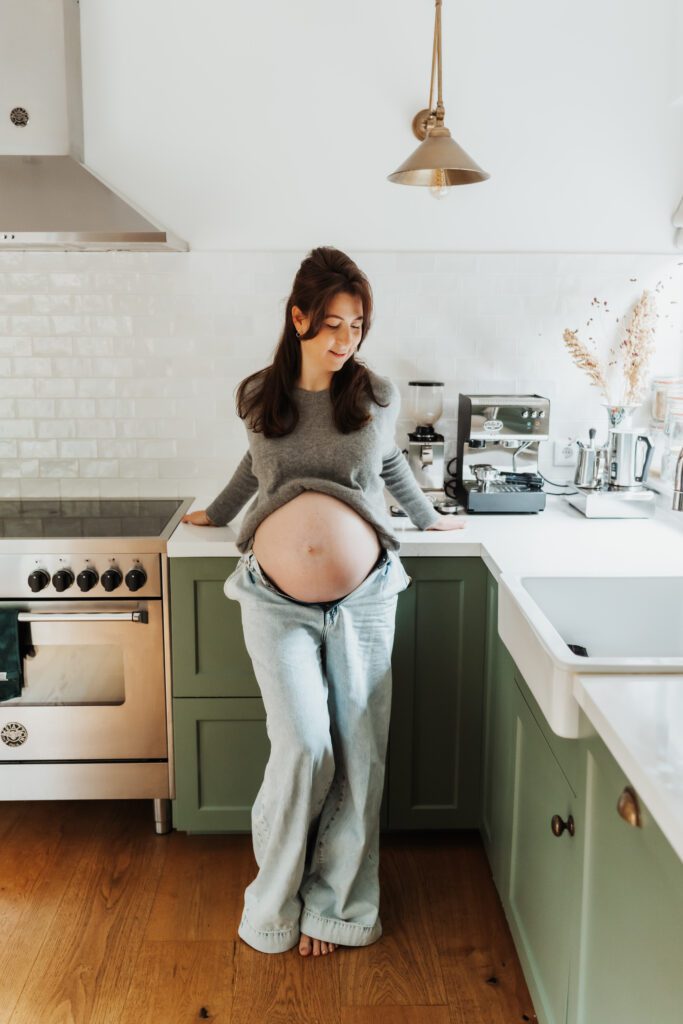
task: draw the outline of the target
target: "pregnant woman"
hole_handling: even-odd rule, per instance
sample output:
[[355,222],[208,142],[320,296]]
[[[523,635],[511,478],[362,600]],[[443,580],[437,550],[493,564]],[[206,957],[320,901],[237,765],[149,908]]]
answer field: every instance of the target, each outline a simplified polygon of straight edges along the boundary
[[301,955],[331,953],[338,944],[363,947],[383,934],[379,914],[379,813],[383,788],[391,699],[391,659],[398,594],[411,584],[397,553],[399,547],[383,498],[385,484],[419,529],[460,529],[465,521],[440,515],[421,490],[393,436],[401,399],[396,385],[355,358],[372,323],[372,292],[367,278],[347,255],[329,246],[314,249],[299,266],[287,304],[284,329],[270,365],[244,379],[237,390],[237,412],[246,423],[249,447],[230,481],[205,510],[190,512],[182,521],[201,526],[225,526],[257,491],[244,517],[236,542],[243,555],[225,585],[226,596],[240,603],[244,637],[264,703],[271,753],[251,814],[253,847],[259,873],[246,889],[238,935],[255,949],[268,953],[284,952],[298,943]]

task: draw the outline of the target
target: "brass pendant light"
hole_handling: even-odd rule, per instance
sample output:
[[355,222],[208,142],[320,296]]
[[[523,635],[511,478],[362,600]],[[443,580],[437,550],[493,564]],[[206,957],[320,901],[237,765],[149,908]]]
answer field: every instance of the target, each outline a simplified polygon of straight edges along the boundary
[[[398,169],[387,177],[389,181],[402,184],[428,186],[434,198],[442,198],[447,195],[451,186],[480,182],[491,177],[452,139],[450,131],[444,125],[445,110],[442,98],[441,0],[435,0],[435,22],[429,102],[428,108],[418,111],[412,122],[412,131],[418,139],[424,140]],[[435,109],[433,103],[435,64],[438,69],[438,96]]]

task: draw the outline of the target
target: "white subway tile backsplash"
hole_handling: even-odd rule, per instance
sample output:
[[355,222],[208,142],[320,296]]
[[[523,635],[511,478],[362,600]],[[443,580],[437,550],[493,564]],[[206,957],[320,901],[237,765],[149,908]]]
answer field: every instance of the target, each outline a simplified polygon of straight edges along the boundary
[[134,440],[124,439],[119,438],[111,439],[104,438],[97,441],[97,454],[100,459],[119,459],[123,458],[132,459],[137,455],[138,449],[138,445],[144,442],[138,442]]
[[63,478],[67,477],[71,478],[79,476],[79,468],[77,459],[44,459],[40,461],[40,476],[48,478]]
[[97,441],[90,439],[74,440],[70,439],[59,441],[59,456],[63,458],[78,458],[85,459],[90,458],[94,459],[98,456],[97,447]]
[[[235,391],[240,379],[269,362],[282,330],[286,300],[302,254],[291,252],[92,253],[36,253],[0,252],[0,495],[120,496],[206,494],[223,485],[246,449],[246,433],[235,411]],[[458,391],[535,391],[551,398],[551,433],[560,436],[604,424],[599,395],[572,364],[562,342],[563,327],[578,327],[581,334],[619,331],[618,321],[646,287],[656,291],[661,319],[652,372],[683,372],[683,273],[678,256],[607,254],[375,252],[352,254],[371,281],[375,299],[374,323],[360,353],[363,361],[398,381],[404,401],[396,431],[399,441],[413,425],[408,414],[408,380],[425,376],[446,381],[444,412],[439,428],[447,437],[447,454],[453,448]],[[609,313],[588,325],[593,295],[608,301]]]
[[117,425],[116,421],[109,419],[91,419],[86,418],[72,421],[75,429],[75,436],[87,438],[111,438],[116,436]]
[[39,476],[38,469],[39,464],[37,459],[18,459],[4,460],[0,460],[0,477],[5,478],[17,478],[21,479]]
[[87,459],[89,458],[80,458],[79,463],[79,476],[86,477],[109,478],[128,475],[122,471],[122,467],[127,464],[126,460],[122,460],[99,458]]
[[76,436],[76,421],[71,419],[65,419],[53,420],[47,419],[36,421],[36,433],[39,438],[60,438]]
[[23,420],[15,417],[5,419],[0,419],[0,437],[9,438],[31,438],[35,436],[36,426],[32,419]]
[[58,456],[58,445],[56,440],[52,439],[48,440],[38,440],[20,441],[18,446],[20,458],[34,458],[38,459],[47,458],[52,458]]

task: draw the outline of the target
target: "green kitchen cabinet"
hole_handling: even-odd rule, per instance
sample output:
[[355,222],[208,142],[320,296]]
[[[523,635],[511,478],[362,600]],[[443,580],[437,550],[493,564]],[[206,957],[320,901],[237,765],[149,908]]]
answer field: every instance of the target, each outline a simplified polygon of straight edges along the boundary
[[[237,564],[238,558],[204,558],[170,560],[173,694],[174,769],[176,794],[172,802],[173,826],[189,833],[250,831],[250,808],[259,788],[270,752],[263,704],[243,638],[239,604],[226,598],[222,586]],[[386,829],[388,822],[388,767],[380,810],[380,826]]]
[[202,698],[175,698],[173,704],[176,792],[172,805],[174,827],[189,832],[249,831],[251,827],[250,813],[252,805],[261,783],[270,748],[265,721],[265,713],[261,698]]
[[171,629],[174,697],[260,697],[260,692],[243,639],[239,603],[226,598],[222,586],[239,561],[236,557],[226,558],[201,557],[170,559]]
[[488,579],[482,760],[483,784],[481,835],[493,875],[540,1024],[639,1024],[644,1020],[675,1024],[683,1020],[683,864],[636,793],[641,813],[641,828],[630,825],[618,811],[620,797],[628,795],[629,780],[582,714],[582,739],[568,740],[552,733],[529,689],[497,635],[495,580]]
[[575,937],[579,855],[583,826],[580,804],[524,697],[525,684],[517,677],[513,692],[514,761],[507,887],[501,895],[517,951],[539,1020],[546,1024],[566,1024]]
[[[571,997],[569,1020],[574,1024],[611,1024],[641,1024],[644,1020],[664,1024],[679,1024],[683,1019],[683,864],[601,739],[596,734],[587,741],[583,762],[586,799],[586,817],[582,842],[583,859],[580,927],[577,952],[578,970]],[[618,811],[618,804],[629,806],[634,795],[640,814],[640,825],[634,825]]]
[[[383,829],[477,827],[480,813],[480,749],[486,573],[480,558],[404,558],[403,562],[414,583],[399,595],[393,660],[392,715],[380,820]],[[191,831],[232,831],[250,828],[245,809],[256,793],[269,753],[265,722],[243,716],[246,706],[263,710],[259,690],[243,640],[239,604],[225,598],[222,584],[238,563],[236,558],[170,559],[176,798],[173,802],[174,826]],[[248,732],[254,742],[236,741]],[[219,783],[224,776],[242,781]]]
[[515,682],[515,665],[498,634],[497,624],[498,620],[497,607],[498,587],[495,578],[490,573],[487,580],[485,661],[483,698],[482,762],[482,802],[480,831],[494,880],[499,891],[506,891],[508,884],[510,857],[510,834],[514,776],[514,716],[513,709]]
[[389,825],[391,829],[478,828],[481,803],[481,739],[487,570],[479,557],[422,557],[403,557],[404,568],[414,581],[399,597],[393,653],[393,687],[389,750]]

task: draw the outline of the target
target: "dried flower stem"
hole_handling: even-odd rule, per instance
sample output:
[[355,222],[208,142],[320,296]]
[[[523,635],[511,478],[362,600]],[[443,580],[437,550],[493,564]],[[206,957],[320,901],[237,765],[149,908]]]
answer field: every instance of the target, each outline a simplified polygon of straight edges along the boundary
[[607,400],[607,384],[601,364],[595,355],[580,341],[576,330],[565,329],[563,333],[564,342],[576,366],[587,372],[592,384],[600,388],[603,395]]

